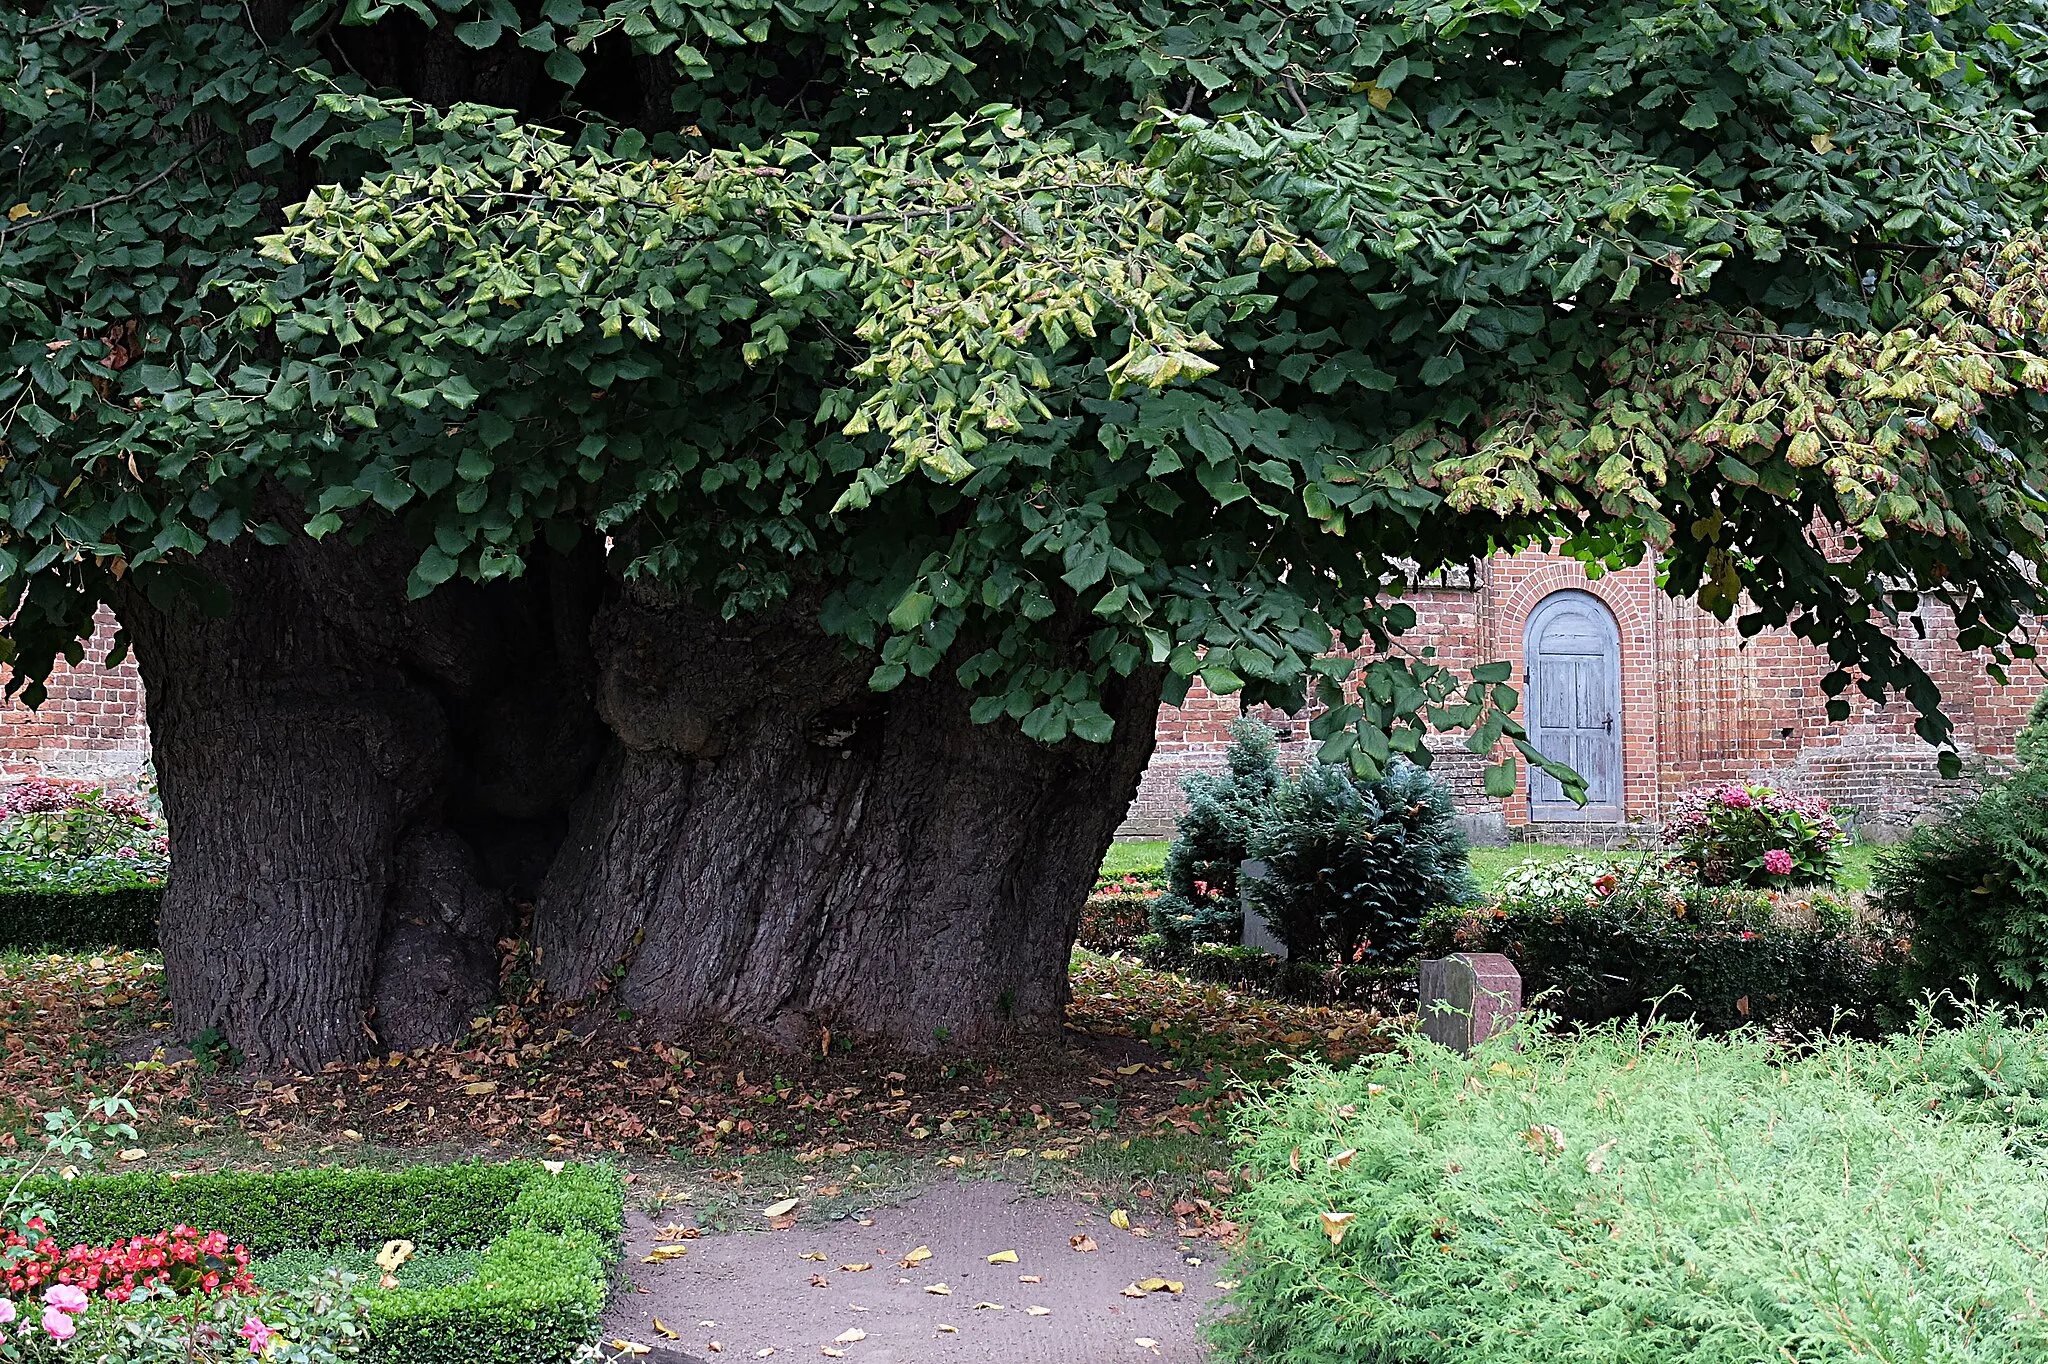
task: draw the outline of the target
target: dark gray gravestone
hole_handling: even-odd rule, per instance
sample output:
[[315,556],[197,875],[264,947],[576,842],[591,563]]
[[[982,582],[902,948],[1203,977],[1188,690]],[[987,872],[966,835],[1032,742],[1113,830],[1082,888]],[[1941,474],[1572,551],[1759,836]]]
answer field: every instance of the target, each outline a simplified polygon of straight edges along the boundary
[[1275,935],[1258,908],[1254,888],[1269,876],[1267,863],[1257,859],[1246,859],[1240,863],[1239,882],[1243,923],[1242,944],[1284,959],[1289,955],[1286,945]]
[[1445,1047],[1464,1053],[1503,1030],[1522,1007],[1522,982],[1518,971],[1504,955],[1491,953],[1460,953],[1444,958],[1421,961],[1418,976],[1421,1028],[1424,1034]]

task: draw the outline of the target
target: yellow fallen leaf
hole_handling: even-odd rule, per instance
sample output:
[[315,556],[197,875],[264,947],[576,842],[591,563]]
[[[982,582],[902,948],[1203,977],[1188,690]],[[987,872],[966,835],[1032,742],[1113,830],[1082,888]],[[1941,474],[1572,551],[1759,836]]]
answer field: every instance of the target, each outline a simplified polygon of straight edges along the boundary
[[8,210],[7,219],[10,223],[17,222],[26,217],[35,216],[37,212],[25,203],[17,203]]
[[668,1339],[680,1339],[680,1334],[657,1316],[652,1319],[653,1327],[657,1333]]
[[787,1198],[767,1206],[762,1211],[763,1217],[774,1218],[780,1217],[790,1214],[798,1205],[799,1200],[795,1198]]
[[1331,1211],[1319,1214],[1319,1219],[1322,1229],[1334,1246],[1339,1246],[1344,1238],[1350,1224],[1356,1215],[1352,1213]]
[[952,1291],[949,1286],[942,1282],[926,1286],[923,1291],[928,1294],[943,1296],[950,1296]]
[[1133,1076],[1139,1074],[1143,1069],[1142,1064],[1129,1064],[1131,1065],[1120,1066],[1116,1068],[1118,1074],[1126,1076]]
[[1053,1161],[1065,1160],[1071,1158],[1073,1152],[1063,1149],[1048,1149],[1039,1151],[1039,1158],[1044,1160]]
[[1033,1305],[1026,1308],[1027,1314],[1034,1316],[1042,1316],[1050,1314],[1050,1309],[1039,1305]]
[[1013,1250],[1006,1250],[986,1256],[987,1262],[991,1264],[1013,1264],[1018,1263],[1018,1254]]
[[1328,1168],[1339,1169],[1347,1169],[1357,1154],[1355,1149],[1347,1149],[1325,1159]]
[[938,1333],[953,1334],[958,1335],[958,1328],[951,1325],[941,1323],[937,1325],[936,1329]]
[[463,1086],[462,1093],[472,1096],[480,1096],[494,1093],[499,1087],[497,1081],[478,1081]]
[[857,1273],[870,1270],[874,1267],[871,1262],[855,1262],[839,1265],[840,1272]]
[[1042,1282],[1041,1277],[1037,1275],[1019,1275],[1019,1282],[1029,1284],[1038,1284]]
[[631,1355],[635,1356],[652,1353],[651,1347],[643,1344],[622,1339],[615,1339],[610,1342],[622,1356]]
[[1134,1298],[1143,1298],[1149,1295],[1147,1291],[1135,1283],[1126,1286],[1121,1292],[1123,1296]]
[[1128,1211],[1120,1208],[1112,1211],[1109,1216],[1110,1223],[1119,1229],[1126,1230],[1130,1229],[1130,1221]]
[[928,1246],[921,1245],[907,1253],[899,1263],[901,1267],[913,1267],[931,1258],[932,1252]]
[[858,1342],[866,1338],[866,1332],[862,1329],[855,1326],[844,1331],[834,1338],[834,1344],[849,1344]]
[[1158,1346],[1159,1342],[1154,1339],[1146,1337],[1139,1337],[1135,1339],[1135,1343],[1141,1347],[1156,1350]]
[[117,1158],[123,1162],[131,1162],[145,1158],[148,1152],[142,1148],[129,1148],[120,1151]]
[[1180,1282],[1158,1277],[1152,1277],[1138,1281],[1137,1286],[1149,1292],[1164,1291],[1177,1294],[1183,1291],[1184,1285]]
[[642,1263],[657,1264],[686,1256],[689,1252],[687,1247],[679,1244],[665,1244],[653,1248],[650,1253],[643,1257]]
[[823,1253],[815,1251],[805,1251],[798,1257],[805,1261],[824,1262],[827,1258]]
[[845,1351],[828,1346],[821,1347],[821,1352],[824,1356],[836,1358],[844,1357]]

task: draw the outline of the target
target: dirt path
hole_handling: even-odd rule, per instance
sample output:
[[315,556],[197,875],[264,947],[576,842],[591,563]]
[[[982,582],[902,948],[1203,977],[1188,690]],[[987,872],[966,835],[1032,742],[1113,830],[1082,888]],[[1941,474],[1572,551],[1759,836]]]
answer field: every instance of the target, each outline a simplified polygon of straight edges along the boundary
[[[1135,1211],[1132,1225],[1152,1230],[1149,1237],[1114,1228],[1105,1209],[1073,1196],[1032,1197],[994,1181],[939,1184],[902,1204],[836,1222],[797,1225],[786,1230],[710,1235],[686,1242],[688,1254],[656,1264],[644,1264],[660,1224],[637,1212],[630,1214],[627,1265],[635,1287],[615,1297],[604,1335],[661,1348],[668,1361],[842,1357],[852,1364],[1072,1364],[1121,1359],[1191,1364],[1207,1359],[1197,1329],[1226,1266],[1213,1242],[1178,1240],[1172,1220]],[[1125,1288],[1151,1278],[1181,1283],[1185,1291],[1126,1296]],[[1090,1237],[1099,1249],[1083,1254],[1069,1244],[1076,1234]],[[932,1255],[909,1268],[900,1261],[920,1245]],[[990,1264],[988,1255],[1014,1250],[1018,1263]],[[652,1324],[657,1316],[680,1337],[667,1341]],[[943,1283],[946,1296],[925,1291]]]

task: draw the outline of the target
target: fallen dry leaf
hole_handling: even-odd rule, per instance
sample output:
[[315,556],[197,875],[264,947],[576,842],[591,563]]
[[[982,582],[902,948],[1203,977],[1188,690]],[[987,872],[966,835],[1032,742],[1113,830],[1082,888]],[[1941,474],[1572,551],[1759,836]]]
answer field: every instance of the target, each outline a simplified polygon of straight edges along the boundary
[[117,1158],[123,1162],[130,1162],[146,1158],[147,1152],[144,1148],[129,1148],[120,1151]]
[[936,1326],[936,1331],[941,1333],[958,1335],[958,1328],[951,1325],[941,1323]]
[[755,1352],[754,1358],[765,1358],[773,1356],[776,1352],[775,1347],[766,1347]]
[[788,1198],[769,1205],[762,1210],[762,1216],[772,1219],[784,1217],[791,1213],[798,1205],[799,1200],[795,1198]]
[[566,1162],[553,1160],[541,1160],[540,1165],[551,1175],[560,1175],[566,1167]]
[[1120,1208],[1112,1211],[1109,1216],[1110,1224],[1121,1230],[1129,1230],[1130,1226],[1129,1213],[1125,1210]]
[[1347,1149],[1325,1159],[1328,1168],[1339,1169],[1347,1169],[1357,1154],[1356,1149]]
[[1028,1315],[1039,1316],[1050,1315],[1051,1309],[1038,1305],[1032,1305],[1025,1309]]
[[1339,1246],[1356,1214],[1330,1211],[1321,1213],[1319,1219],[1322,1229],[1334,1246]]
[[907,1253],[899,1263],[901,1267],[913,1267],[931,1258],[932,1252],[928,1246],[921,1245]]
[[1134,1298],[1143,1298],[1148,1296],[1148,1291],[1133,1283],[1126,1286],[1121,1292],[1123,1296]]
[[928,1294],[943,1296],[950,1296],[952,1291],[949,1286],[942,1282],[926,1286],[923,1291]]
[[700,1227],[672,1223],[658,1230],[655,1234],[657,1239],[672,1240],[699,1239],[703,1233]]
[[657,1316],[652,1319],[653,1328],[659,1334],[668,1339],[679,1339],[681,1335]]
[[839,1271],[850,1273],[857,1273],[871,1270],[873,1266],[871,1262],[854,1262],[839,1265]]
[[1070,1247],[1078,1253],[1089,1253],[1094,1252],[1099,1248],[1092,1238],[1084,1234],[1078,1234],[1070,1237]]
[[1148,1349],[1157,1355],[1159,1342],[1151,1338],[1145,1337],[1139,1337],[1135,1339],[1135,1343],[1141,1347]]
[[1157,1277],[1153,1277],[1138,1281],[1138,1286],[1148,1292],[1154,1292],[1163,1291],[1175,1294],[1181,1293],[1184,1288],[1184,1283]]
[[812,1251],[807,1251],[800,1254],[799,1258],[804,1260],[818,1262],[824,1262],[827,1258],[822,1252]]
[[1004,1305],[988,1301],[977,1302],[974,1306],[974,1310],[1006,1310]]
[[1037,1275],[1019,1275],[1019,1283],[1038,1284],[1042,1282],[1041,1277]]
[[469,1096],[479,1096],[495,1093],[499,1086],[497,1081],[478,1081],[463,1086],[462,1093]]
[[683,1257],[689,1253],[686,1246],[675,1244],[655,1246],[651,1252],[642,1259],[642,1263],[655,1264]]
[[828,1346],[821,1347],[821,1352],[824,1356],[836,1358],[844,1357],[846,1351]]
[[826,1289],[830,1287],[829,1281],[821,1275],[813,1274],[810,1279],[810,1283],[812,1287],[820,1289]]
[[842,1332],[834,1338],[833,1344],[849,1344],[858,1342],[866,1338],[866,1333],[862,1328],[852,1327]]
[[620,1339],[614,1339],[609,1343],[623,1356],[634,1356],[652,1353],[652,1347],[636,1342]]
[[1018,1263],[1018,1254],[1013,1250],[1006,1250],[986,1256],[987,1262],[991,1264],[1013,1264]]

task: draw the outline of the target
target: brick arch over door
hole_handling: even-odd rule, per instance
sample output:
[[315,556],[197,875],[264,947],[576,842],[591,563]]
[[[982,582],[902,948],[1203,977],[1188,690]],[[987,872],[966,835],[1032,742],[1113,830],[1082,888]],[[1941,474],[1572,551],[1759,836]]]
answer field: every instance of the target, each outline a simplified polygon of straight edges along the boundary
[[1573,768],[1586,782],[1586,802],[1582,805],[1569,798],[1559,780],[1540,770],[1531,770],[1528,789],[1529,815],[1532,822],[1615,822],[1624,818],[1623,723],[1621,673],[1621,631],[1613,613],[1599,597],[1581,589],[1563,589],[1544,597],[1529,614],[1523,629],[1528,726],[1539,750]]

